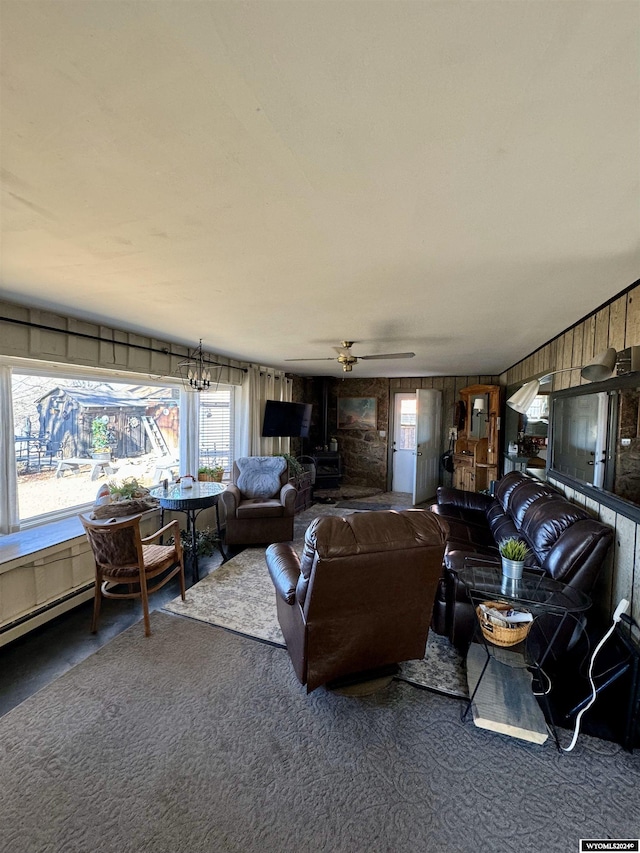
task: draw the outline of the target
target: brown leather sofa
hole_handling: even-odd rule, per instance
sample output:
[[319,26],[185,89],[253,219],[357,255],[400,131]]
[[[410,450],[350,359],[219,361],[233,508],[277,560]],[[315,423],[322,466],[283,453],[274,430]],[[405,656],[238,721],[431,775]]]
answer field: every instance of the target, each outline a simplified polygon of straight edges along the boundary
[[430,510],[448,523],[449,533],[446,544],[443,575],[437,593],[432,626],[436,633],[446,635],[457,648],[465,648],[475,627],[476,617],[464,586],[456,574],[464,565],[465,557],[476,555],[499,559],[498,542],[513,535],[525,541],[531,549],[527,564],[538,566],[549,576],[589,594],[602,568],[614,538],[611,528],[595,519],[583,508],[567,500],[561,492],[550,485],[521,472],[510,472],[496,483],[494,496],[444,487],[437,489],[437,503]]
[[290,544],[273,544],[266,551],[267,565],[276,590],[277,614],[297,677],[309,692],[328,682],[357,673],[369,673],[392,664],[424,657],[434,598],[441,571],[447,524],[424,509],[400,511],[379,511],[355,513],[344,518],[324,517],[315,520],[307,530],[301,560]]
[[[234,461],[232,472],[232,481],[221,495],[226,517],[225,544],[230,545],[250,545],[289,541],[293,540],[293,528],[297,490],[289,482],[288,465],[284,457],[247,457]],[[242,476],[248,465],[257,473],[252,483],[244,485]],[[269,475],[260,476],[259,471],[261,467],[268,469]]]

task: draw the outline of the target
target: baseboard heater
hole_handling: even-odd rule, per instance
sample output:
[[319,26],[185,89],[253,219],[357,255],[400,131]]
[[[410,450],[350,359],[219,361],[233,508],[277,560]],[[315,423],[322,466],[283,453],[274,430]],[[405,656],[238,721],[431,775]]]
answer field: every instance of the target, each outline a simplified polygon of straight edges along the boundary
[[5,645],[37,627],[80,604],[93,598],[95,583],[92,581],[70,592],[63,596],[34,609],[18,618],[7,623],[0,628],[0,646]]

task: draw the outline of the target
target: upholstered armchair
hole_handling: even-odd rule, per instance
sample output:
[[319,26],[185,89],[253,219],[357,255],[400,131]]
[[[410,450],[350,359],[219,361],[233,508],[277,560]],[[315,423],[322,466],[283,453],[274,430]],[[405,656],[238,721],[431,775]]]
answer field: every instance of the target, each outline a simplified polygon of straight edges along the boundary
[[301,560],[289,543],[272,544],[266,551],[267,566],[275,587],[278,617],[296,675],[309,692],[324,684],[355,674],[363,674],[363,680],[390,665],[424,656],[434,600],[441,573],[447,524],[432,513],[420,510],[359,512],[345,517],[324,517],[316,519],[307,530]]
[[296,494],[296,488],[288,482],[288,462],[283,456],[263,457],[242,457],[234,462],[231,483],[221,495],[226,515],[226,535],[225,540],[227,545],[239,544],[246,545],[292,541]]

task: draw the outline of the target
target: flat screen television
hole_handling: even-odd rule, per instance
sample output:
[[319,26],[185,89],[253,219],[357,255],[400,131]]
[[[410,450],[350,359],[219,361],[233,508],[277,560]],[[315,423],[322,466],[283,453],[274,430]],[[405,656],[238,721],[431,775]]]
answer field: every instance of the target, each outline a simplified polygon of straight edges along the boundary
[[312,408],[311,404],[266,400],[262,432],[262,437],[308,437]]

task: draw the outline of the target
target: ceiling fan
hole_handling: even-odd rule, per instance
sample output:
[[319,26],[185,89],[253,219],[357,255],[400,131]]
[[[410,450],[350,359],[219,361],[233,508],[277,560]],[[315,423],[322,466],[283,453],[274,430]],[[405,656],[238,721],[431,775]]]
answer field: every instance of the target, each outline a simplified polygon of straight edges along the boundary
[[354,364],[361,360],[386,359],[411,358],[416,354],[412,352],[354,356],[351,352],[351,348],[355,342],[347,341],[342,341],[341,346],[332,348],[338,353],[337,357],[313,358],[285,359],[287,361],[313,361],[336,360],[341,364],[344,372],[351,372]]

